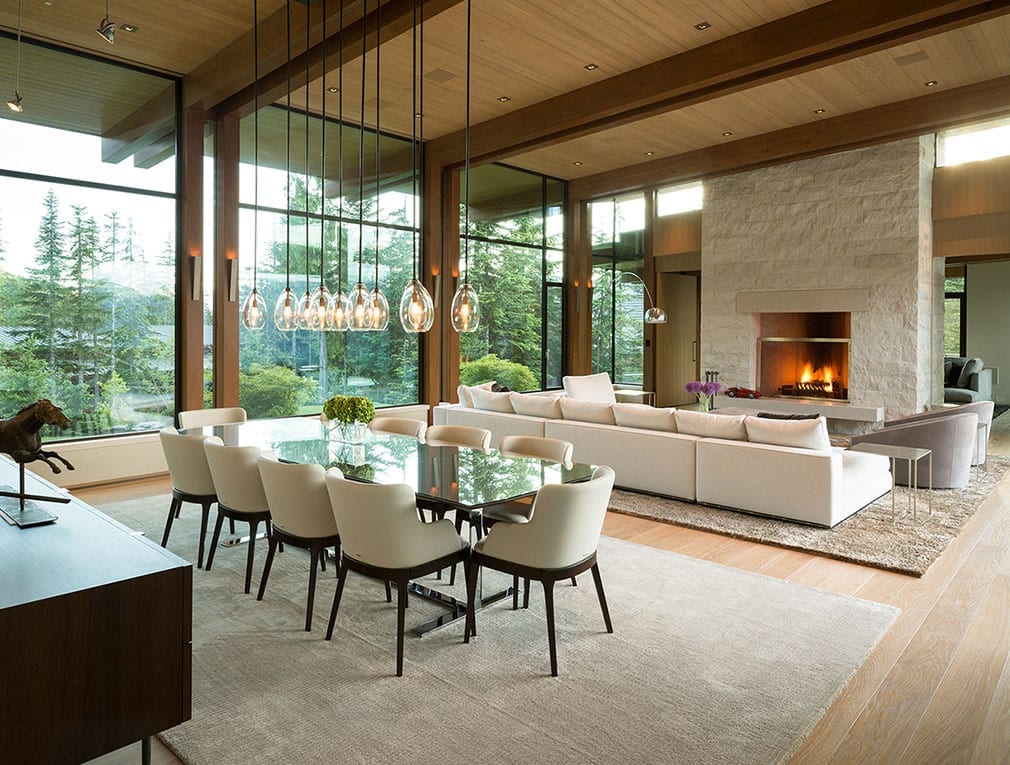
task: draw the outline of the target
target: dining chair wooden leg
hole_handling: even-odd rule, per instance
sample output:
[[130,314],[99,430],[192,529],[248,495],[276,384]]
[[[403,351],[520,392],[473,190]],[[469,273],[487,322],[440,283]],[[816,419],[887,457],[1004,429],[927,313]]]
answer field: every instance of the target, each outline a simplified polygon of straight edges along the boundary
[[259,522],[258,520],[249,520],[250,532],[250,537],[248,545],[247,558],[244,586],[244,593],[250,593],[251,587],[251,581],[254,557],[255,549],[255,544]]
[[161,544],[162,547],[166,547],[174,520],[177,516],[178,509],[180,508],[182,503],[180,499],[173,497],[168,514]]
[[523,609],[528,609],[529,605],[530,587],[530,579],[525,577],[524,582]]
[[386,598],[387,603],[392,603],[391,588],[390,583],[387,579],[384,584],[385,584],[385,588]]
[[608,633],[613,633],[613,628],[607,604],[601,577],[599,570],[598,563],[594,563],[591,569],[597,592],[603,616]]
[[553,596],[554,581],[545,578],[542,582],[544,590],[547,627],[552,676],[558,676],[557,665],[556,641],[555,628],[555,620]]
[[320,542],[312,542],[310,545],[310,556],[311,562],[310,566],[308,590],[306,609],[305,631],[311,631],[317,571],[317,563],[319,558],[322,557],[322,548]]
[[332,635],[346,577],[348,568],[343,564],[338,564],[338,578],[326,634],[325,639],[330,640]]
[[198,550],[198,568],[202,568],[203,562],[205,539],[209,517],[210,508],[212,501],[205,501],[201,503],[202,509],[200,535]]
[[262,600],[265,592],[266,585],[268,580],[276,550],[278,546],[278,541],[272,535],[268,541],[268,549],[267,556],[261,578],[261,580],[257,595],[257,600]]
[[207,559],[205,568],[206,572],[211,570],[216,549],[218,545],[219,539],[224,517],[219,510],[212,537],[210,548],[207,554]]
[[469,644],[470,636],[476,636],[476,610],[475,606],[476,600],[477,581],[480,569],[480,565],[471,559],[465,567],[466,584],[467,592],[467,607],[464,631],[464,642]]
[[404,633],[405,625],[405,613],[407,604],[408,592],[407,586],[409,581],[404,575],[397,580],[397,660],[396,664],[397,668],[396,673],[398,677],[402,676],[403,672]]
[[235,522],[233,518],[229,518],[229,528],[230,534],[234,535],[236,533],[235,526]]
[[518,610],[519,583],[519,579],[518,575],[513,575],[513,583],[512,587],[513,593],[513,610]]

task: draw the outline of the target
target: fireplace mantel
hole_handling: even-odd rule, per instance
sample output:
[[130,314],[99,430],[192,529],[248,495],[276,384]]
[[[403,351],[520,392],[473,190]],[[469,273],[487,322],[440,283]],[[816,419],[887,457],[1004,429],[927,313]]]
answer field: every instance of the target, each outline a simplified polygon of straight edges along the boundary
[[760,291],[736,292],[736,312],[745,314],[762,313],[816,312],[860,312],[869,310],[870,300],[870,292],[868,288],[852,288],[846,289]]

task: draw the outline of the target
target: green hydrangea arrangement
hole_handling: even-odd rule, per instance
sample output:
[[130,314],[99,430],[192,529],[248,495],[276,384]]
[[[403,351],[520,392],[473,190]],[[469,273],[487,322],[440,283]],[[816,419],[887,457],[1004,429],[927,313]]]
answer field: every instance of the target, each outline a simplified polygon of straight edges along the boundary
[[354,422],[369,423],[375,417],[375,406],[368,398],[361,396],[336,395],[331,397],[324,402],[322,411],[324,416],[327,420],[336,421],[343,424],[349,424]]

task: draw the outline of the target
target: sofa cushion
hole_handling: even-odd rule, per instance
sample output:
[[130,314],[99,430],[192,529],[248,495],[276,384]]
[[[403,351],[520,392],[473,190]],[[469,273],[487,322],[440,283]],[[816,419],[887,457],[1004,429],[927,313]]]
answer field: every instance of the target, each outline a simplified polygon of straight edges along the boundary
[[566,395],[572,399],[613,404],[616,400],[614,390],[608,373],[597,373],[599,374],[576,376],[569,375],[563,377],[563,384]]
[[590,401],[562,398],[559,402],[564,419],[586,422],[590,422],[611,425],[615,426],[616,422],[613,411],[613,404]]
[[831,447],[826,426],[826,419],[822,417],[812,420],[781,420],[753,417],[746,417],[745,424],[748,440],[752,442],[824,451],[830,451]]
[[734,440],[747,440],[747,434],[744,422],[746,415],[721,415],[678,409],[675,413],[677,432],[696,436]]
[[484,410],[500,412],[513,413],[514,409],[511,400],[511,394],[508,392],[495,392],[477,387],[469,391],[473,404],[473,408]]
[[951,359],[946,359],[944,363],[943,378],[945,386],[950,386],[954,381],[950,378],[952,378],[953,362]]
[[945,387],[956,387],[962,370],[967,360],[967,359],[959,357],[952,357],[945,360],[945,367],[948,360],[951,365],[949,375],[949,377],[945,378]]
[[617,426],[671,432],[677,432],[675,410],[671,408],[658,408],[644,404],[624,403],[614,403],[613,412]]
[[469,386],[459,385],[457,388],[457,395],[459,403],[463,406],[472,408],[474,405],[470,393],[475,388],[491,391],[495,381],[490,381],[476,386]]
[[563,417],[560,405],[560,396],[534,395],[514,393],[510,394],[512,407],[517,414],[555,419],[559,419]]
[[982,359],[977,357],[970,359],[965,363],[960,372],[957,383],[954,387],[969,388],[972,375],[978,374],[983,369],[984,365]]

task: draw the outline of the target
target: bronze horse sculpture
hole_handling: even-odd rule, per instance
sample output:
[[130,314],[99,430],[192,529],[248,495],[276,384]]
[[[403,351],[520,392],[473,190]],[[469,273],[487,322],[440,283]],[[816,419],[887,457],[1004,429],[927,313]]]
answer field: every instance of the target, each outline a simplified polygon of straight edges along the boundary
[[55,452],[42,449],[41,428],[45,425],[55,425],[64,431],[71,424],[71,420],[64,415],[62,410],[47,399],[42,399],[24,407],[11,417],[6,419],[0,419],[0,452],[10,455],[15,462],[21,465],[35,461],[44,461],[57,475],[62,469],[51,460],[57,460],[70,470],[74,470],[74,466],[67,460]]

